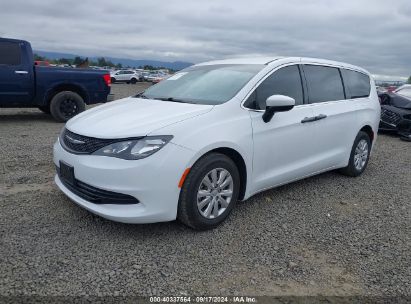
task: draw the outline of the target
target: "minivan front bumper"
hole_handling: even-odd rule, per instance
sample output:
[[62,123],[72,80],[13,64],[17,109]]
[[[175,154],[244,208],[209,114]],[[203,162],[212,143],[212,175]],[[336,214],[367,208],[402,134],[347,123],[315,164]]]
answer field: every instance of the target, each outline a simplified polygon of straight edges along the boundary
[[57,173],[55,177],[55,182],[62,192],[78,205],[98,215],[111,220],[127,223],[149,223],[176,220],[180,189],[178,185],[181,177],[193,155],[192,151],[169,142],[163,149],[145,159],[135,160],[125,160],[112,157],[89,155],[77,155],[65,151],[58,140],[54,146],[54,163],[58,169],[61,160],[74,168],[75,179],[83,185],[106,195],[117,194],[135,198],[135,203],[127,204],[122,204],[121,200],[109,203],[97,203],[78,192],[62,181]]

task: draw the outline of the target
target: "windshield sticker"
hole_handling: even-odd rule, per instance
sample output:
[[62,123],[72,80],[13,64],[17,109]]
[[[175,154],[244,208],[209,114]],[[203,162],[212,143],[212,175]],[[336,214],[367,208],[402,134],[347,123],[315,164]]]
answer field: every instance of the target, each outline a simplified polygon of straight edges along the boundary
[[180,72],[182,73],[177,73],[174,75],[166,79],[169,80],[176,80],[187,74],[187,72]]

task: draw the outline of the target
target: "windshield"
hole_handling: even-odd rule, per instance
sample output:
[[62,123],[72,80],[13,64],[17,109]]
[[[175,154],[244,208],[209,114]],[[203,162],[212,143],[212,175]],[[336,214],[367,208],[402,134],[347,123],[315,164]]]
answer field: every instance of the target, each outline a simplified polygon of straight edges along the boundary
[[158,84],[149,88],[144,92],[136,96],[145,98],[165,100],[169,101],[213,105],[221,104],[233,98],[244,85],[264,67],[264,65],[256,65],[210,65],[190,67],[179,72],[164,80]]

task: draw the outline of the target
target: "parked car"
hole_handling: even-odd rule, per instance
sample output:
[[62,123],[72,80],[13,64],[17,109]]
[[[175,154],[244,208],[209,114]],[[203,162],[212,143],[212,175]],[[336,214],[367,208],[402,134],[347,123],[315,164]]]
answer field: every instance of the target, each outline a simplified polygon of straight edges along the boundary
[[217,226],[229,215],[238,200],[245,200],[262,191],[330,170],[338,169],[347,176],[360,176],[365,169],[376,140],[380,113],[380,106],[374,82],[367,71],[351,65],[318,59],[300,58],[252,58],[216,61],[195,65],[178,73],[137,95],[91,109],[69,121],[54,146],[54,163],[57,169],[56,184],[75,203],[100,216],[124,223],[150,223],[177,219],[194,229],[208,229]]
[[408,87],[404,87],[397,92],[385,93],[379,94],[381,105],[381,117],[379,127],[380,130],[385,131],[393,131],[398,133],[403,140],[411,141],[411,96],[409,97],[406,95],[410,92]]
[[41,66],[50,66],[50,63],[47,61],[34,61],[34,65]]
[[157,75],[157,76],[152,78],[151,82],[154,84],[158,83],[162,81],[168,77],[168,75]]
[[397,88],[397,86],[392,85],[390,86],[389,86],[385,89],[389,92],[392,92],[396,90]]
[[64,122],[81,112],[85,110],[85,104],[91,104],[105,102],[110,98],[110,77],[108,73],[102,71],[79,69],[68,69],[64,68],[39,66],[34,64],[32,48],[29,42],[20,40],[0,38],[0,107],[36,107],[46,113],[50,113],[56,121]]
[[119,70],[111,73],[110,72],[111,81],[112,83],[121,82],[130,83],[134,84],[140,81],[140,74],[133,70]]
[[146,76],[145,79],[145,80],[150,82],[157,83],[164,79],[167,75],[163,73],[159,72],[152,72]]
[[387,92],[387,89],[386,88],[381,86],[377,86],[376,89],[378,94]]

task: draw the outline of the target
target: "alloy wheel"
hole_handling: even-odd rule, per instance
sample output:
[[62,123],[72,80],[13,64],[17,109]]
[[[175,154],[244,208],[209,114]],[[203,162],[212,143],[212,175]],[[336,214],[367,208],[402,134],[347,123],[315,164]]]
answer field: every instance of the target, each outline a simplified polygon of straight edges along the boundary
[[368,145],[367,141],[365,139],[361,139],[358,143],[356,149],[355,147],[354,160],[354,165],[357,170],[360,171],[363,169],[367,161],[369,152]]
[[223,214],[231,202],[233,194],[234,184],[231,174],[225,168],[216,168],[207,173],[200,184],[197,195],[197,204],[198,210],[202,216],[208,219],[214,219]]

